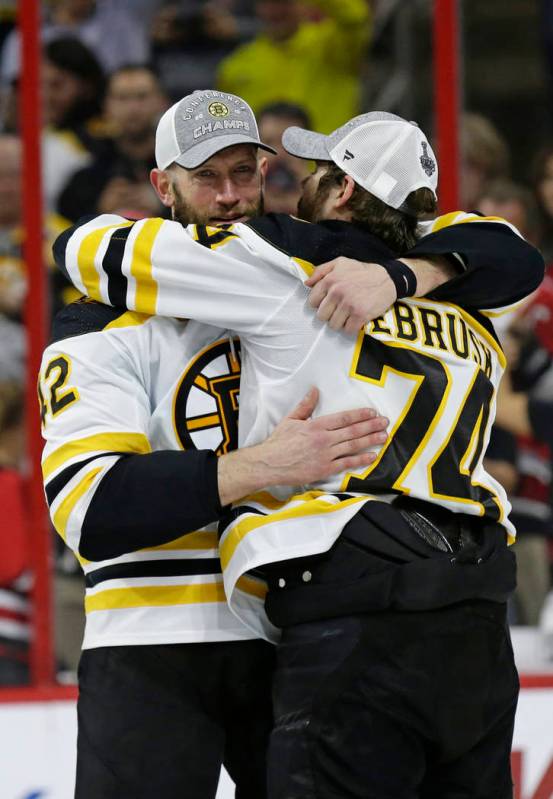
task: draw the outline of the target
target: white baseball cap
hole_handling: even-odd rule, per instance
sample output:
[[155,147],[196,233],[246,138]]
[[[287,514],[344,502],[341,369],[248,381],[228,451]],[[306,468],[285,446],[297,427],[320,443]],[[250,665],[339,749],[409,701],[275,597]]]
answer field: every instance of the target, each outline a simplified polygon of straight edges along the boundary
[[407,210],[402,207],[408,195],[419,188],[429,188],[436,197],[438,173],[437,160],[426,137],[417,124],[390,113],[382,112],[372,112],[357,116],[330,134],[326,135],[296,127],[290,127],[283,133],[282,146],[291,154],[301,158],[318,161],[331,160],[354,179],[356,183],[391,207],[402,210]]
[[164,113],[159,122],[156,131],[155,150],[156,162],[159,169],[165,169],[174,162],[188,169],[197,167],[221,150],[237,144],[252,144],[276,155],[274,148],[260,142],[256,119],[250,106],[238,96],[214,90],[199,90],[183,98]]

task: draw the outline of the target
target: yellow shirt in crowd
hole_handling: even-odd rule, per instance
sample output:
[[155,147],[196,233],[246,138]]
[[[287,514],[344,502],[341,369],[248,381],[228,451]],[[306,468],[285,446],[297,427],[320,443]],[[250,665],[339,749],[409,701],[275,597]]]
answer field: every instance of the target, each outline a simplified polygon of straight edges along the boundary
[[266,104],[279,101],[293,102],[304,107],[310,115],[313,128],[324,133],[332,131],[360,112],[361,65],[366,54],[370,31],[370,14],[367,0],[317,0],[315,4],[329,16],[320,22],[303,22],[291,37],[283,41],[275,41],[264,35],[260,35],[250,43],[239,48],[221,63],[218,78],[218,88],[242,96],[257,113]]

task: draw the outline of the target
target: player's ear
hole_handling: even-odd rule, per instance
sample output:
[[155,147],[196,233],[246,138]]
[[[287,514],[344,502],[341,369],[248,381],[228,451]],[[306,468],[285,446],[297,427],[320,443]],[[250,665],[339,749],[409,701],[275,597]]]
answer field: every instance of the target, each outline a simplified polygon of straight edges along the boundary
[[155,168],[150,171],[150,181],[157,195],[162,203],[167,207],[172,207],[174,204],[174,197],[172,189],[172,184],[169,172]]
[[351,176],[345,174],[337,193],[336,202],[336,207],[341,207],[347,204],[351,198],[355,190],[356,183]]
[[268,161],[267,157],[263,156],[261,156],[258,163],[259,165],[259,171],[261,175],[262,178],[264,179],[266,175],[268,167]]

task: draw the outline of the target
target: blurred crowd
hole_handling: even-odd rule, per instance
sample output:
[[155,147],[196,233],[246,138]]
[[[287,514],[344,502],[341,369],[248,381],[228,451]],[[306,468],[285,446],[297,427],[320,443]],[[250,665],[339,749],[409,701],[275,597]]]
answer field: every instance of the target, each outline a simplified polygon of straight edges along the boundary
[[[295,213],[306,165],[283,152],[280,141],[283,130],[292,124],[328,133],[364,108],[363,80],[370,71],[370,47],[377,0],[48,0],[41,3],[44,244],[52,313],[78,295],[51,266],[51,242],[63,229],[83,215],[115,211],[131,218],[165,214],[149,182],[149,173],[154,164],[154,132],[159,117],[172,102],[195,89],[215,88],[243,96],[258,115],[261,139],[279,150],[270,160],[266,183],[266,211]],[[0,684],[26,681],[29,636],[28,595],[30,585],[25,518],[22,403],[25,362],[23,311],[27,281],[22,252],[22,152],[18,113],[21,72],[20,40],[15,23],[16,2],[4,0],[0,15],[0,337],[0,501],[12,510],[2,520],[0,571]],[[553,527],[551,493],[553,373],[553,270],[536,297],[516,312],[495,319],[510,360],[499,401],[497,422],[488,452],[488,469],[507,487],[513,506],[513,518],[518,530],[519,588],[510,613],[514,624],[540,625],[551,589]],[[539,153],[523,184],[511,178],[512,154],[503,135],[488,118],[467,112],[462,119],[462,208],[505,218],[542,250],[547,263],[553,265],[553,140]],[[75,669],[82,626],[82,588],[79,568],[62,545],[57,556],[56,601],[60,609],[56,648],[60,668]]]

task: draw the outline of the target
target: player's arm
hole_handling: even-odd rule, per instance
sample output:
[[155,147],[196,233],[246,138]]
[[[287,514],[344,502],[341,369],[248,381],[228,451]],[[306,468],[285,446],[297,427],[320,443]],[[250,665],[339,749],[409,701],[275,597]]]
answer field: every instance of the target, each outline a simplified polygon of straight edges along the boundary
[[507,309],[531,294],[542,282],[544,274],[544,261],[539,251],[525,240],[514,227],[505,220],[497,217],[482,217],[476,214],[456,212],[439,218],[430,224],[427,235],[423,236],[414,248],[405,254],[406,258],[421,258],[446,255],[462,268],[457,276],[432,290],[429,294],[430,298],[453,302],[478,309]]
[[310,394],[275,430],[267,440],[258,445],[217,457],[212,451],[161,451],[121,457],[96,487],[82,522],[79,554],[90,560],[103,560],[148,547],[157,546],[218,520],[225,506],[259,490],[283,484],[300,484],[318,481],[348,468],[362,468],[373,463],[377,455],[367,449],[385,442],[387,420],[366,407],[311,420],[309,416],[316,403],[316,395]]
[[[100,331],[85,333],[87,319],[80,320],[83,332],[53,344],[45,351],[39,377],[39,394],[45,442],[42,464],[45,491],[53,526],[78,556],[92,560],[100,560],[166,542],[188,531],[200,528],[217,516],[218,509],[216,456],[210,452],[152,452],[148,436],[148,423],[151,412],[149,400],[136,366],[120,346]],[[72,313],[71,306],[61,314]]]
[[58,266],[79,291],[100,302],[144,313],[180,318],[188,318],[241,332],[257,330],[297,288],[297,266],[287,254],[267,243],[244,225],[236,225],[228,230],[192,225],[188,229],[176,222],[154,218],[132,222],[116,215],[101,215],[78,224],[64,232],[54,243],[54,257]]
[[439,218],[426,226],[428,233],[406,256],[398,259],[412,271],[412,283],[403,294],[398,294],[403,276],[396,266],[396,282],[392,278],[384,263],[365,263],[341,257],[318,267],[306,283],[311,289],[310,304],[317,309],[318,318],[334,327],[354,334],[366,322],[383,314],[399,296],[427,296],[476,308],[496,308],[515,304],[534,290],[543,279],[543,261],[538,251],[522,239],[510,225],[502,220],[490,220],[478,216],[458,213]]
[[400,271],[395,281],[381,264],[364,262],[344,257],[340,257],[318,267],[305,283],[310,288],[309,303],[317,312],[317,317],[335,330],[343,330],[350,335],[356,335],[361,327],[369,321],[382,315],[400,296],[423,296],[458,275],[458,269],[451,260],[440,255],[426,258],[403,258],[398,261],[407,266],[409,279],[413,281],[413,290],[402,294],[398,293],[397,279],[402,280],[404,274]]

